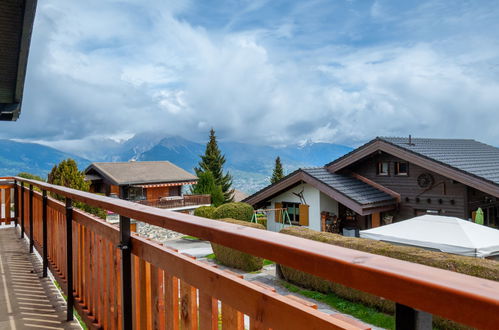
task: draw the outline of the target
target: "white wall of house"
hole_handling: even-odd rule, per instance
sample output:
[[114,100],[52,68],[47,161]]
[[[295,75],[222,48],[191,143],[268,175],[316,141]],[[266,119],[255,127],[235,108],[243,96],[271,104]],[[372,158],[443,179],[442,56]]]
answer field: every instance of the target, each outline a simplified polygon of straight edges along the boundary
[[[301,203],[300,198],[292,193],[300,193],[303,188],[303,196],[306,202],[309,206],[309,228],[315,230],[320,231],[321,229],[320,219],[321,205],[321,192],[314,187],[308,184],[301,184],[275,197],[270,200],[271,204],[269,208],[275,208],[275,203],[289,202],[296,203]],[[267,230],[278,231],[282,229],[283,225],[275,222],[275,212],[268,212],[267,217]]]
[[330,213],[332,214],[330,215],[337,215],[338,217],[338,202],[325,194],[321,192],[320,193],[320,212],[326,211]]

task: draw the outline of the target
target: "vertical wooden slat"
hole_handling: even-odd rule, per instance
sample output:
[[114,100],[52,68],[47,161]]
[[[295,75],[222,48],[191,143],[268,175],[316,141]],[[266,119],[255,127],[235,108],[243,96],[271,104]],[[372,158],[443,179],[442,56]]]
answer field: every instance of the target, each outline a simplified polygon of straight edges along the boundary
[[146,294],[146,302],[147,322],[146,329],[152,329],[152,293],[153,295],[152,290],[151,282],[152,278],[151,271],[151,265],[150,263],[146,263],[145,272],[145,282],[146,288],[145,286]]
[[199,325],[200,329],[205,329],[218,330],[218,300],[205,293],[200,289],[198,293],[199,295]]
[[180,314],[181,328],[184,330],[198,330],[197,302],[197,294],[196,289],[187,283],[180,279]]
[[[113,246],[113,252],[115,259],[115,283],[121,283],[122,279],[121,278],[121,267],[122,261],[121,252],[116,249]],[[122,306],[122,294],[121,290],[115,290],[117,291],[116,298],[116,311],[118,315],[118,329],[122,329],[123,325]]]
[[151,328],[160,330],[165,329],[166,325],[165,326],[164,287],[163,271],[152,265],[150,267],[151,281],[150,279],[151,299],[152,321]]
[[222,302],[222,329],[227,330],[244,330],[244,315],[240,312],[225,303]]
[[105,306],[107,313],[107,322],[109,329],[117,329],[116,318],[118,317],[116,313],[115,298],[115,287],[116,283],[114,277],[115,261],[114,263],[113,247],[112,243],[106,241],[105,246],[106,251],[107,249],[107,254],[106,262],[108,266],[106,274],[106,285],[108,288],[108,293],[106,297],[106,306]]
[[165,299],[166,325],[166,330],[175,330],[179,329],[179,289],[178,278],[171,276],[168,272],[164,271],[164,277]]
[[103,308],[103,302],[102,298],[104,294],[105,289],[102,284],[103,267],[102,266],[102,255],[103,253],[101,236],[96,234],[95,237],[95,243],[97,248],[96,251],[96,291],[94,291],[94,295],[96,295],[96,302],[97,300],[96,309],[96,315],[97,323],[103,326],[102,316],[104,311]]
[[133,321],[134,325],[134,329],[140,329],[140,320],[142,316],[140,313],[140,295],[139,290],[140,292],[139,275],[139,259],[136,255],[132,255],[132,302],[133,300],[132,306],[134,314],[132,315],[134,316]]
[[138,329],[147,329],[148,320],[147,295],[147,289],[148,285],[146,275],[146,262],[142,259],[138,257],[138,279],[137,277],[138,285],[138,309],[140,310],[139,315],[138,325]]
[[5,198],[5,222],[7,225],[11,223],[11,188],[8,188],[4,190]]

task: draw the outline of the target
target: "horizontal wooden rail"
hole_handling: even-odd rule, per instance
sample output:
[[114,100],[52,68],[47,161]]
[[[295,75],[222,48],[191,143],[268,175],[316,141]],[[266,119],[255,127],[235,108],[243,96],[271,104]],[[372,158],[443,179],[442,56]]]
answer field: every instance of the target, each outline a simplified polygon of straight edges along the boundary
[[[492,281],[381,256],[335,246],[292,236],[217,221],[145,206],[134,203],[31,180],[16,177],[15,179],[66,197],[108,210],[133,219],[194,236],[265,258],[305,272],[421,310],[478,328],[495,328],[499,322],[499,283]],[[152,243],[146,249],[143,240],[134,237],[134,251],[152,263],[154,253],[159,254],[158,248]],[[247,300],[243,295],[240,299]],[[167,256],[163,250],[162,255]],[[154,262],[165,262],[158,260]]]

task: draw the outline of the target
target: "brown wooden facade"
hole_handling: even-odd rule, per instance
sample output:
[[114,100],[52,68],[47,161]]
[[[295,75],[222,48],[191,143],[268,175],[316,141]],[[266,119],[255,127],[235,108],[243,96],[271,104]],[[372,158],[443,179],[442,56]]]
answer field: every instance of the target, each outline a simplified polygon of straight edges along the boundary
[[[400,220],[409,218],[424,213],[434,213],[442,215],[464,218],[471,216],[466,206],[468,187],[463,184],[404,160],[386,153],[383,152],[373,155],[348,167],[342,171],[356,173],[385,187],[400,194],[400,199],[398,209],[391,212],[394,216],[394,220]],[[431,187],[421,188],[418,184],[418,177],[423,174],[430,174],[434,181]],[[407,174],[400,175],[395,173],[395,165],[401,163],[406,163],[408,167]],[[389,170],[387,175],[381,175],[377,172],[378,164],[387,161]]]

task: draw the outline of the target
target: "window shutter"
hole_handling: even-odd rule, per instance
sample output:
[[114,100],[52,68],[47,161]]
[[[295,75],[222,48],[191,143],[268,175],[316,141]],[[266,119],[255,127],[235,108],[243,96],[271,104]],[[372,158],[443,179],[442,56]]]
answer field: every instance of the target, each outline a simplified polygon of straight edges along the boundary
[[299,207],[299,224],[302,226],[308,226],[309,224],[309,205],[305,204],[300,204]]
[[379,227],[381,223],[380,218],[380,214],[378,211],[377,213],[373,213],[371,216],[371,227],[374,228]]
[[[276,210],[275,213],[275,222],[280,223],[282,223],[282,210]],[[282,203],[277,203],[276,201],[275,205],[275,209],[281,209],[282,207]]]

